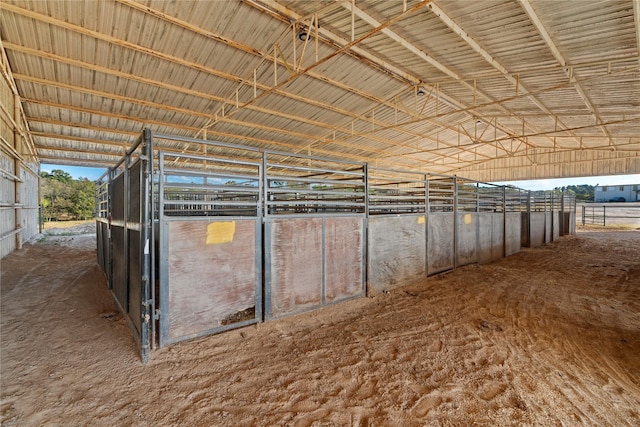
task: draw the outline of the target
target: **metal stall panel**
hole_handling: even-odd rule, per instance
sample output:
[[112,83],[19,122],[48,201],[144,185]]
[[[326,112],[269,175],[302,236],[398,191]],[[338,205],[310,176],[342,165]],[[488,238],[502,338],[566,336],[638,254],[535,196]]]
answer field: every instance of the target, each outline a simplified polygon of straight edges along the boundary
[[162,272],[160,309],[163,314],[161,321],[160,345],[210,334],[242,325],[257,322],[260,312],[261,265],[260,246],[260,223],[259,219],[213,218],[195,220],[165,219],[161,227],[161,238],[163,259],[161,265]]
[[576,211],[574,210],[569,213],[569,234],[574,235],[576,234]]
[[505,246],[505,256],[509,256],[519,252],[521,247],[521,223],[522,217],[520,212],[505,212],[505,231],[504,229],[505,236],[504,242]]
[[358,296],[364,296],[364,251],[365,219],[363,215],[353,217],[324,217],[324,302],[328,304]]
[[520,220],[521,225],[520,234],[520,243],[521,247],[531,247],[530,238],[530,214],[527,212],[521,212],[520,215],[521,215]]
[[266,223],[266,258],[265,262],[266,268],[266,318],[272,318],[304,311],[323,305],[323,219],[319,217],[306,217],[304,218],[277,218],[269,219]]
[[127,221],[126,225],[127,229],[127,248],[128,254],[127,259],[129,275],[128,290],[129,314],[132,322],[138,334],[141,332],[142,289],[141,262],[142,253],[140,228],[141,224],[141,206],[142,202],[141,191],[141,161],[139,160],[129,167],[129,172],[127,175],[129,180],[128,185]]
[[97,256],[97,260],[98,264],[103,272],[109,277],[110,272],[109,271],[109,228],[108,223],[104,222],[100,220],[96,220],[96,232]]
[[453,212],[447,212],[443,213],[435,212],[430,212],[427,217],[428,231],[427,251],[428,267],[428,274],[432,274],[452,269],[454,268],[454,227],[455,217]]
[[541,246],[545,243],[546,233],[546,228],[545,226],[547,213],[543,212],[530,212],[530,225],[529,236],[530,246],[532,248]]
[[478,238],[479,248],[478,261],[482,263],[490,262],[499,259],[503,257],[504,237],[504,218],[503,213],[485,212],[479,213],[479,240]]
[[456,265],[457,267],[478,262],[477,246],[478,248],[478,213],[457,213],[456,216],[457,225],[456,242]]
[[545,211],[547,212],[544,212],[544,242],[542,243],[548,243],[552,241],[553,241],[553,213],[549,211]]
[[560,235],[561,219],[561,212],[555,210],[551,212],[552,220],[552,241],[554,241],[558,240],[561,234]]
[[561,212],[561,215],[563,223],[562,234],[565,235],[572,234],[571,229],[572,231],[571,224],[571,219],[573,212]]
[[367,254],[368,278],[367,283],[369,295],[374,295],[386,290],[390,290],[407,283],[426,276],[426,215],[403,215],[391,217],[386,216],[370,217],[368,221],[368,247]]
[[112,275],[110,284],[117,301],[125,314],[128,312],[128,275],[126,257],[126,242],[125,217],[125,174],[122,173],[112,181],[110,188],[112,205],[111,242],[110,250],[112,259]]

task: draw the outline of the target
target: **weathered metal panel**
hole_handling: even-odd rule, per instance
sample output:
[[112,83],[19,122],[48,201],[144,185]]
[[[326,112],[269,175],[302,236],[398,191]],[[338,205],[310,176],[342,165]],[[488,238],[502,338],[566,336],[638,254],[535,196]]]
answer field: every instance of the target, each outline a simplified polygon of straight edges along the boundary
[[132,165],[129,171],[129,190],[128,211],[127,220],[132,222],[139,223],[141,219],[141,203],[142,203],[140,182],[141,178],[141,162],[137,161],[134,165]]
[[461,266],[477,262],[478,258],[477,253],[478,240],[477,236],[478,228],[478,213],[473,213],[468,212],[464,213],[456,213],[457,228],[456,239],[456,266]]
[[576,211],[573,211],[568,214],[570,214],[569,225],[569,232],[571,235],[575,235],[576,231]]
[[267,241],[269,256],[266,261],[267,265],[267,285],[268,289],[266,317],[276,317],[303,311],[322,305],[323,269],[323,219],[319,217],[308,218],[280,218],[272,219],[268,222]]
[[128,289],[129,313],[132,322],[139,334],[141,326],[141,308],[142,304],[141,291],[141,256],[140,231],[128,230],[128,245],[127,247],[129,252],[128,261],[129,280]]
[[497,260],[504,257],[504,218],[503,213],[491,213],[492,227],[492,235],[491,254],[492,260]]
[[530,241],[529,218],[529,214],[526,212],[520,212],[521,220],[520,239],[521,247],[530,247]]
[[444,271],[454,268],[454,214],[449,212],[441,213],[430,212],[427,219],[428,229],[427,256],[428,262],[428,274]]
[[125,199],[124,174],[121,174],[113,180],[110,186],[111,196],[111,215],[113,221],[123,221],[125,218]]
[[530,212],[530,226],[529,235],[530,247],[537,247],[542,246],[545,242],[546,231],[545,222],[546,212]]
[[392,289],[419,278],[426,276],[426,215],[403,215],[391,217],[370,217],[368,223],[368,263],[368,278],[367,283],[369,295],[374,295],[386,290]]
[[509,256],[519,252],[521,247],[521,212],[507,212],[505,218],[505,256]]
[[111,283],[113,292],[116,298],[124,312],[128,312],[128,274],[125,253],[125,228],[118,226],[111,226],[111,243],[112,265],[112,279]]
[[548,211],[544,213],[544,239],[543,243],[548,243],[552,241],[553,241],[553,217],[552,212]]
[[211,221],[207,220],[168,221],[168,290],[169,340],[187,339],[229,324],[255,318],[256,308],[256,241],[257,219],[231,219]]
[[96,220],[96,236],[97,258],[97,262],[100,267],[102,271],[106,273],[106,269],[108,252],[107,248],[108,240],[108,235],[105,242],[105,233],[104,228],[109,227],[105,222]]
[[482,263],[490,262],[499,259],[503,257],[504,239],[504,220],[503,213],[484,212],[479,214],[479,240],[478,238],[479,248],[478,261]]
[[[16,247],[16,240],[13,233],[16,228],[16,209],[9,208],[0,210],[0,258],[5,256],[12,252]],[[10,206],[16,204],[15,193],[17,182],[7,176],[0,174],[0,203]],[[0,149],[0,169],[13,174],[15,165],[14,160]],[[13,132],[6,132],[13,137]],[[4,121],[0,120],[0,125],[4,124]]]
[[552,241],[554,241],[558,240],[561,234],[560,235],[561,219],[561,212],[557,211],[552,211]]
[[324,227],[325,256],[324,265],[325,275],[324,279],[325,303],[335,302],[356,296],[364,295],[363,271],[364,253],[364,216],[360,217],[326,217]]

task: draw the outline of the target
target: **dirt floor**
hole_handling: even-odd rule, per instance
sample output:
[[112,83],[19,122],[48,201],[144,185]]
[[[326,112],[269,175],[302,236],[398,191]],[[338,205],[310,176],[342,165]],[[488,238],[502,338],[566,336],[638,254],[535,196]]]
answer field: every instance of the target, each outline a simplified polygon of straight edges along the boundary
[[281,426],[451,426],[640,425],[640,231],[588,231],[536,249],[524,249],[519,254],[491,264],[469,266],[378,297],[360,299],[305,314],[176,345],[155,352],[149,364],[142,366],[125,320],[117,313],[95,259],[95,238],[91,235],[52,235],[1,260],[1,391],[0,414],[3,426]]

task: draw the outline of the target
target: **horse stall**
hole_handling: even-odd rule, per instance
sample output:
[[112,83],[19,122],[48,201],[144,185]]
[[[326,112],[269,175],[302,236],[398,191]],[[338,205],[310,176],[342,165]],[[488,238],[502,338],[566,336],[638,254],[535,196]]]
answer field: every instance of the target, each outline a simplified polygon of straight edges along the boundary
[[527,213],[526,217],[527,223],[527,246],[532,248],[541,246],[551,240],[551,216],[549,204],[549,199],[547,193],[543,191],[538,191],[534,192],[529,192],[529,196],[527,206]]
[[504,252],[505,256],[510,256],[520,251],[521,245],[522,216],[523,212],[526,214],[527,198],[528,191],[513,187],[504,187],[504,203],[505,207],[504,220]]
[[369,167],[367,176],[368,182],[367,280],[367,294],[371,296],[403,285],[427,276],[427,268],[426,244],[427,239],[426,200],[426,174],[402,172]]
[[556,192],[549,192],[548,195],[550,199],[550,212],[552,220],[551,223],[551,239],[547,242],[552,241],[557,241],[561,235],[563,235],[562,229],[563,225],[562,200],[563,199],[562,195]]
[[116,304],[127,320],[132,331],[133,336],[140,349],[142,360],[146,361],[148,357],[149,343],[150,304],[148,299],[150,254],[148,249],[150,238],[150,180],[152,165],[153,152],[150,132],[145,131],[127,152],[124,157],[97,182],[96,198],[97,260],[106,276]]
[[562,235],[574,235],[576,230],[576,199],[574,194],[564,194],[560,197],[562,197],[561,207],[562,223]]
[[240,148],[222,147],[199,140],[189,141],[196,146],[207,147],[205,155],[158,151],[157,199],[156,203],[158,231],[157,251],[159,292],[156,296],[159,316],[158,343],[161,347],[175,342],[220,332],[258,322],[262,317],[262,248],[261,237],[262,217],[261,154],[255,150]]
[[427,274],[434,274],[455,268],[456,204],[456,177],[433,175],[428,175],[427,224]]
[[110,213],[108,172],[107,172],[96,181],[96,196],[95,207],[96,230],[97,262],[99,266],[104,273],[109,278],[111,274],[110,237],[110,227],[109,222]]
[[504,188],[490,184],[483,184],[478,187],[478,195],[479,201],[478,205],[479,215],[479,262],[486,263],[505,257],[505,207]]
[[367,164],[271,151],[198,139],[158,134],[145,130],[125,156],[96,183],[97,262],[106,276],[117,305],[128,321],[144,362],[150,351],[173,343],[307,311],[343,301],[387,291],[422,278],[468,264],[492,261],[519,251],[521,244],[536,247],[575,227],[575,199],[546,192],[529,192],[450,176],[371,168]]
[[265,272],[265,319],[271,319],[306,311],[364,295],[365,291],[366,231],[366,167],[364,163],[356,163],[283,153],[264,152],[265,194],[265,252],[264,256]]

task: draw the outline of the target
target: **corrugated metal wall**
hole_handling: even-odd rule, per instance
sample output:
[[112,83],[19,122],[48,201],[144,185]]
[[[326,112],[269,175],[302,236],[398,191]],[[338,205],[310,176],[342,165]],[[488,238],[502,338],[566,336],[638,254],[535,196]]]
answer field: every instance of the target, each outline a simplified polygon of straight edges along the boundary
[[3,54],[2,63],[4,71],[0,80],[0,157],[0,258],[5,256],[23,244],[38,232],[39,205],[38,196],[39,165],[24,136],[26,127],[23,123],[20,104],[17,100],[16,92],[8,70],[6,59]]

